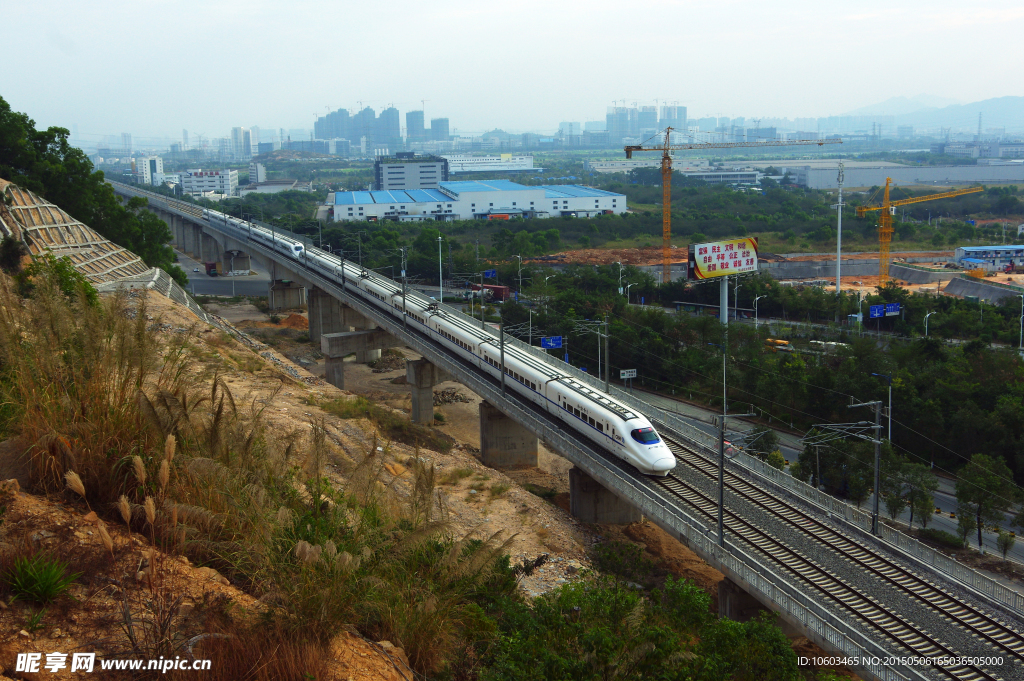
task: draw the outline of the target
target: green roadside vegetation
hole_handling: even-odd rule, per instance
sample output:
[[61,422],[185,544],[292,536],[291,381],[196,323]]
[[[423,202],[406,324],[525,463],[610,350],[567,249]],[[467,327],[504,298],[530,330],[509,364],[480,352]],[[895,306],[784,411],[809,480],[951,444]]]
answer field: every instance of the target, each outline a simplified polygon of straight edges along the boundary
[[114,243],[135,253],[149,266],[162,268],[184,286],[188,280],[185,274],[176,264],[176,257],[170,245],[171,235],[169,227],[153,213],[145,209],[147,201],[136,197],[123,203],[103,180],[103,172],[96,171],[84,152],[68,143],[69,130],[59,127],[37,130],[34,121],[25,114],[12,111],[8,103],[0,96],[0,178],[14,183],[41,196]]

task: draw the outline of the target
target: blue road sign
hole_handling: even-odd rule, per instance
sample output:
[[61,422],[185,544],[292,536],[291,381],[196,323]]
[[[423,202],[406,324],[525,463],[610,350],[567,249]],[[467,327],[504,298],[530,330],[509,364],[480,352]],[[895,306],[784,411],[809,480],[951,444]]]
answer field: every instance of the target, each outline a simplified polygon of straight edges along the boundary
[[898,316],[900,313],[900,303],[889,303],[885,304],[885,316]]
[[871,305],[869,308],[869,318],[880,318],[884,316],[885,305]]
[[495,269],[490,269],[483,272],[483,276],[486,278],[496,278],[496,274],[497,274]]
[[562,336],[554,336],[552,337],[541,337],[541,347],[545,349],[557,349],[562,348]]

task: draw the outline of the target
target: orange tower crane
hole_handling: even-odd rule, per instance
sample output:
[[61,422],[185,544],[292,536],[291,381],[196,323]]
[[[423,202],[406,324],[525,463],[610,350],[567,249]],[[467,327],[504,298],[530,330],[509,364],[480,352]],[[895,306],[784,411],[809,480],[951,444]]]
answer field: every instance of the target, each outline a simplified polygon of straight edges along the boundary
[[671,188],[672,158],[669,151],[709,149],[722,148],[722,149],[752,147],[756,148],[805,145],[842,144],[841,138],[833,138],[818,140],[806,140],[718,143],[695,143],[671,145],[670,134],[674,128],[669,127],[664,130],[664,143],[659,145],[629,145],[624,147],[627,159],[632,158],[632,152],[651,151],[662,151],[661,167],[663,190],[663,243],[662,247],[663,267],[663,283],[668,283],[671,278],[670,272],[671,250]]
[[868,211],[880,211],[878,232],[879,236],[880,248],[879,268],[880,284],[885,282],[889,276],[890,247],[893,231],[892,221],[896,207],[916,203],[960,196],[984,191],[982,187],[977,187],[893,201],[890,200],[890,190],[891,178],[887,177],[884,189],[883,204],[876,206],[857,206],[857,217],[864,217]]

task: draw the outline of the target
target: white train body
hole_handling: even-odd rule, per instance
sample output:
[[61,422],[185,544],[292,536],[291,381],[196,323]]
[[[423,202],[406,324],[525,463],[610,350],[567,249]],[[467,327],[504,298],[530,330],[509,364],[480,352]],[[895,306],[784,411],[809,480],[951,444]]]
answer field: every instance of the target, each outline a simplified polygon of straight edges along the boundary
[[[508,389],[529,400],[605,450],[633,465],[643,473],[664,476],[676,466],[676,460],[646,417],[603,392],[562,373],[554,366],[510,344],[506,344],[504,352],[505,382]],[[408,325],[500,381],[501,352],[497,335],[465,318],[440,310],[435,301],[417,292],[410,292],[404,303],[401,288],[392,281],[366,271],[331,254],[316,249],[306,250],[301,242],[216,211],[204,211],[203,216],[218,228],[258,242],[285,255],[343,287],[348,293],[358,295],[371,305],[400,320],[405,312]]]

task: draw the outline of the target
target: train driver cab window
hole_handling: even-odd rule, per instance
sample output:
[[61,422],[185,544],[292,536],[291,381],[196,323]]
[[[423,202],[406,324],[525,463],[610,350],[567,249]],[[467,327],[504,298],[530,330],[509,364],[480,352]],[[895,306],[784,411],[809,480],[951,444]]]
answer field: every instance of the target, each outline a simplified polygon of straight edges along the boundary
[[648,427],[646,428],[635,429],[631,431],[631,436],[636,442],[647,445],[655,444],[660,441],[658,436],[653,428]]

